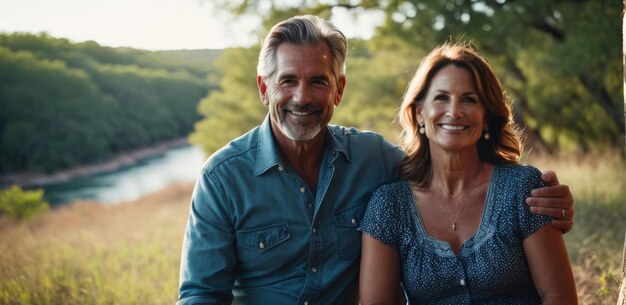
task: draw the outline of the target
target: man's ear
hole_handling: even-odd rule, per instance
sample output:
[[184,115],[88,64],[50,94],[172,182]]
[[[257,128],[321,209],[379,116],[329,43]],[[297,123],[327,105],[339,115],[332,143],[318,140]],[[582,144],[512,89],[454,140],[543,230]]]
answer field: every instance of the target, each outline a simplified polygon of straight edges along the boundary
[[257,84],[260,96],[261,102],[266,106],[270,105],[269,104],[269,99],[267,95],[267,85],[264,81],[262,77],[259,74],[257,77]]
[[338,82],[337,94],[335,99],[334,104],[335,106],[339,106],[340,103],[343,95],[346,83],[346,78],[345,76],[341,76]]

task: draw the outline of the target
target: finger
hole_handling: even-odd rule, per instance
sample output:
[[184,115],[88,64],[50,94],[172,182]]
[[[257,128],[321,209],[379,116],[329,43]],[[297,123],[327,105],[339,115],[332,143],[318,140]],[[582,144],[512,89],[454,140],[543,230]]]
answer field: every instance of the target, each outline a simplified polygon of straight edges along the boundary
[[559,185],[559,182],[557,176],[555,172],[550,170],[545,170],[547,171],[542,172],[541,178],[544,183],[549,186],[554,186]]
[[544,207],[549,208],[562,209],[560,208],[567,209],[573,209],[573,201],[571,198],[561,197],[554,198],[536,197],[528,197],[525,201],[529,206]]
[[557,208],[531,206],[530,209],[531,212],[537,214],[546,215],[544,216],[549,216],[557,220],[571,221],[572,217],[573,219],[573,213],[574,215],[573,209]]
[[548,186],[535,189],[531,190],[531,197],[544,197],[548,198],[563,197],[570,197],[571,193],[567,185],[557,185],[553,186]]
[[561,230],[563,233],[567,233],[568,232],[572,229],[573,225],[573,220],[561,220],[553,219],[551,223],[552,226],[556,228]]

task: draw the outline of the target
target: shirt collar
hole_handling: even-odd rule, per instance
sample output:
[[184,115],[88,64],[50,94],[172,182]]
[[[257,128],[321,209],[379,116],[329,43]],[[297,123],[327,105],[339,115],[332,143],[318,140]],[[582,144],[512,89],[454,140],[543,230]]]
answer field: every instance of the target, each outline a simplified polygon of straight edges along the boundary
[[[257,176],[262,174],[272,167],[280,164],[280,155],[273,136],[269,116],[268,114],[259,128],[257,159],[255,163],[254,175]],[[327,127],[326,148],[326,152],[340,152],[345,155],[346,159],[349,161],[351,160],[350,155],[344,146],[331,130],[330,126]]]
[[255,164],[254,175],[257,176],[263,173],[272,167],[279,164],[279,153],[272,134],[269,115],[267,115],[262,123],[259,128],[258,145],[257,157]]
[[[326,137],[326,141],[328,149],[330,149],[331,153],[340,152],[344,155],[348,162],[352,161],[351,160],[351,156],[349,151],[345,147],[340,140],[340,137],[333,132],[333,127],[340,132],[343,133],[345,129],[330,124],[327,128],[327,133],[328,137]],[[346,137],[342,138],[346,140]],[[342,136],[344,134],[339,134]]]

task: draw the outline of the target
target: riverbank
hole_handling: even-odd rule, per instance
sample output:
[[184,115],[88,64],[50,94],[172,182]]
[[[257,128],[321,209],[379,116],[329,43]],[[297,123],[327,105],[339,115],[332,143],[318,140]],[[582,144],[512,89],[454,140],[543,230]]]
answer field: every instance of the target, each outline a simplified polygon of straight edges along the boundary
[[189,145],[187,138],[180,138],[161,142],[150,146],[116,154],[115,156],[105,161],[92,164],[82,165],[54,172],[49,174],[39,171],[31,171],[0,174],[0,186],[18,185],[25,188],[37,187],[64,182],[80,177],[111,172],[133,165],[145,159],[158,156],[170,149]]

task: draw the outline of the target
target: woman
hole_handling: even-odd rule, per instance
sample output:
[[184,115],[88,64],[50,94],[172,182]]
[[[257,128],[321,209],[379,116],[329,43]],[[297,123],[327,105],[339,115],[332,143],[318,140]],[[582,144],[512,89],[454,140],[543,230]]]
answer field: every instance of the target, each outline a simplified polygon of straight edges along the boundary
[[398,304],[401,283],[411,304],[577,304],[575,284],[565,245],[560,231],[549,225],[550,217],[532,214],[524,201],[532,189],[541,186],[540,172],[533,167],[517,165],[523,150],[519,133],[511,122],[510,104],[488,62],[468,46],[457,44],[446,44],[435,49],[423,60],[408,87],[399,114],[400,123],[403,128],[402,145],[407,154],[401,169],[402,181],[380,187],[372,196],[365,217],[359,227],[363,234],[360,286],[361,304]]

